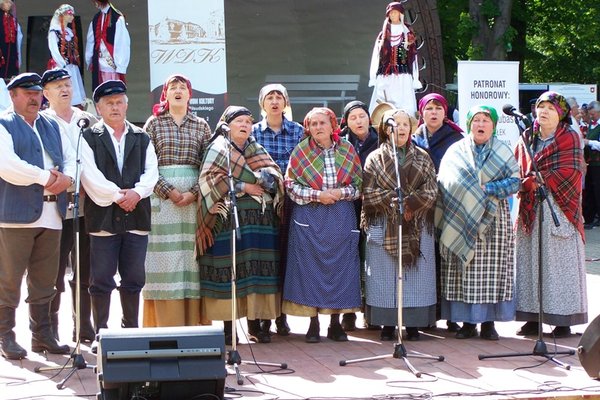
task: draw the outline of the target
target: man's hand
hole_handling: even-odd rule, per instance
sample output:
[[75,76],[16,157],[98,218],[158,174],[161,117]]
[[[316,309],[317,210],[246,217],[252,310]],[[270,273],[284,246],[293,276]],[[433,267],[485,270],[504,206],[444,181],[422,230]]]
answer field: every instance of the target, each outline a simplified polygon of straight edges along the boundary
[[54,194],[58,194],[63,192],[68,189],[71,185],[71,178],[60,172],[58,170],[52,169],[50,172],[50,177],[45,187],[45,189],[49,191]]
[[123,195],[117,202],[117,203],[124,211],[129,212],[133,211],[136,207],[141,198],[138,193],[131,189],[125,189],[120,191]]
[[177,201],[179,202],[174,202],[175,205],[179,207],[183,207],[193,203],[196,199],[196,197],[193,193],[189,192],[184,192],[181,196],[181,200]]

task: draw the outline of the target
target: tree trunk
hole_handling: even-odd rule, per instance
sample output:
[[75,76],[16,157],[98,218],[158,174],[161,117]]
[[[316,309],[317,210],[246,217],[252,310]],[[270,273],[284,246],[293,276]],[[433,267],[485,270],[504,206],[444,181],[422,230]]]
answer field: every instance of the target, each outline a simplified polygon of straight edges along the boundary
[[472,39],[473,48],[480,49],[482,58],[486,60],[496,60],[500,61],[506,59],[506,49],[504,40],[504,36],[511,23],[511,15],[513,0],[488,0],[493,2],[497,8],[499,13],[496,17],[490,17],[485,15],[482,6],[485,0],[469,0],[469,13],[472,19],[477,25],[479,29],[474,35]]

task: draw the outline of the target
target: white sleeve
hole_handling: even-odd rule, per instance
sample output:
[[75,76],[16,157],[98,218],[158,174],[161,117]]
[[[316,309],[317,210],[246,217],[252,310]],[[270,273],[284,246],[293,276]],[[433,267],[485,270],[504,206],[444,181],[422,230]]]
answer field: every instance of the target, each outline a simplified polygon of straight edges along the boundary
[[419,70],[418,55],[415,55],[415,59],[413,63],[412,69],[413,85],[413,89],[418,90],[422,88],[422,83],[420,82],[419,75],[420,71]]
[[98,168],[95,162],[93,151],[85,139],[81,143],[81,151],[82,167],[81,182],[87,194],[97,206],[105,207],[109,206],[123,196],[119,191],[121,190],[116,184],[106,178],[102,172]]
[[152,194],[159,177],[157,156],[152,142],[150,141],[146,151],[146,156],[144,173],[143,173],[133,189],[135,191],[139,194],[141,198],[146,198]]
[[76,175],[76,168],[77,156],[76,152],[71,143],[70,140],[61,133],[61,139],[63,158],[63,173],[71,178],[75,179]]
[[17,23],[17,46],[18,58],[19,68],[21,67],[22,53],[22,47],[23,35],[20,24]]
[[124,17],[121,16],[117,21],[115,29],[114,48],[113,58],[116,66],[116,73],[126,74],[127,69],[130,59],[130,37],[126,25]]
[[29,163],[21,159],[14,151],[14,143],[11,136],[2,124],[0,126],[0,152],[0,178],[11,184],[19,186],[28,186],[34,184],[45,186],[50,178],[50,172]]
[[93,22],[90,22],[88,29],[86,41],[85,57],[85,61],[88,69],[90,69],[92,64],[92,60],[94,49],[94,45],[95,45],[94,41]]
[[600,151],[600,141],[594,140],[589,140],[588,142],[588,146],[593,150],[598,151]]
[[58,39],[56,35],[56,31],[52,30],[49,30],[48,35],[48,45],[52,58],[56,63],[58,67],[63,68],[66,66],[66,62],[62,56],[58,47]]
[[369,73],[369,79],[368,86],[370,87],[375,86],[377,70],[379,66],[379,55],[382,41],[380,41],[378,36],[375,42],[372,54]]

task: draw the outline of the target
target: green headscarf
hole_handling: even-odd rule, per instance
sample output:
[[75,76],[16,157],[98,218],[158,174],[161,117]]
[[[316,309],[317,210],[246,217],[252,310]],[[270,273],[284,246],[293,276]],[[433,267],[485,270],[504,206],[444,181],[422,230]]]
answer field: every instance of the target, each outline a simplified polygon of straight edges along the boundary
[[482,105],[472,106],[467,115],[467,132],[470,133],[471,131],[471,123],[474,116],[479,113],[483,113],[489,116],[492,121],[494,126],[493,131],[493,135],[496,136],[496,128],[498,120],[498,116],[497,111],[493,107]]

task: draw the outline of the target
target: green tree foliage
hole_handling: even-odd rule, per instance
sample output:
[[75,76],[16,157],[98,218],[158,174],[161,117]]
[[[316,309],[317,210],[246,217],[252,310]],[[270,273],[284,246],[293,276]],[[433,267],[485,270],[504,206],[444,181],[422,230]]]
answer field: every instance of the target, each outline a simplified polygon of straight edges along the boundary
[[444,59],[447,81],[452,82],[456,76],[457,60],[504,59],[502,54],[492,52],[490,47],[501,44],[506,52],[506,59],[520,61],[521,71],[521,80],[527,82],[555,82],[600,83],[600,2],[577,0],[513,0],[510,24],[502,35],[496,35],[493,41],[481,39],[481,35],[493,28],[499,15],[498,0],[480,0],[480,14],[485,18],[473,19],[473,3],[469,14],[469,6],[474,0],[438,0],[438,7],[443,39]]
[[567,2],[563,0],[527,0],[527,11],[530,17],[525,36],[528,50],[525,56],[523,74],[525,80],[532,82],[557,82],[596,83],[600,82],[600,3],[593,1],[572,0]]

